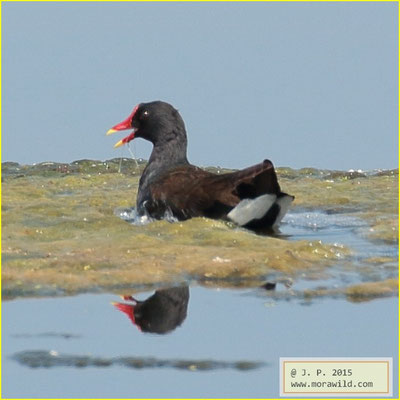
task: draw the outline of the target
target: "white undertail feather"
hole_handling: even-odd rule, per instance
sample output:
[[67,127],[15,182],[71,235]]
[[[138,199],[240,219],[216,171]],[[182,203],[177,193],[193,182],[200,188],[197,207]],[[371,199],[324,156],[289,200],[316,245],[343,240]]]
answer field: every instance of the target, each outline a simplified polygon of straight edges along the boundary
[[277,204],[280,206],[280,210],[276,220],[273,225],[273,228],[276,228],[280,223],[282,219],[287,212],[290,206],[290,205],[294,199],[294,197],[290,195],[285,195],[281,197],[277,200]]
[[273,194],[265,194],[253,199],[245,199],[239,202],[237,206],[230,211],[227,216],[230,219],[238,225],[243,226],[249,223],[250,221],[263,218],[275,202],[280,209],[277,217],[273,225],[273,229],[277,227],[286,213],[294,197],[286,194],[278,198]]
[[266,194],[258,197],[254,199],[245,199],[239,202],[237,206],[231,210],[227,216],[235,223],[241,226],[245,225],[254,219],[259,219],[263,217],[274,203],[278,197],[273,194]]

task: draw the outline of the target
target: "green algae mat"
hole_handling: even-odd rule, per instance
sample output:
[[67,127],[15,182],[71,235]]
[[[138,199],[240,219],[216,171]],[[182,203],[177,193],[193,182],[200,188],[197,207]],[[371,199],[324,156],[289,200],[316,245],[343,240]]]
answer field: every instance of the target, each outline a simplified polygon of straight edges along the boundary
[[[2,299],[29,296],[52,296],[91,292],[110,292],[133,291],[185,282],[218,287],[258,287],[270,281],[284,283],[285,290],[274,292],[274,296],[312,298],[316,296],[344,296],[353,302],[397,294],[398,285],[398,170],[365,172],[277,168],[281,189],[296,196],[293,206],[283,221],[280,234],[273,236],[261,236],[237,227],[227,222],[198,218],[182,222],[157,221],[146,224],[132,224],[120,218],[129,213],[135,204],[138,181],[145,164],[144,160],[114,159],[108,161],[82,160],[67,164],[48,162],[27,166],[10,162],[2,163]],[[207,168],[219,173],[228,172],[215,168]]]

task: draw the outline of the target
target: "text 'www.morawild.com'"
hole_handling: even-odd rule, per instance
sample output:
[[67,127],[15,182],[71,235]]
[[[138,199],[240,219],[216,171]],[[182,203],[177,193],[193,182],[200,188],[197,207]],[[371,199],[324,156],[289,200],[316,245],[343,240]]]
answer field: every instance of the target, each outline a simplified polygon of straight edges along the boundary
[[337,381],[329,381],[297,382],[290,382],[291,388],[373,388],[373,382],[369,382],[365,381],[355,382],[351,380],[339,380]]

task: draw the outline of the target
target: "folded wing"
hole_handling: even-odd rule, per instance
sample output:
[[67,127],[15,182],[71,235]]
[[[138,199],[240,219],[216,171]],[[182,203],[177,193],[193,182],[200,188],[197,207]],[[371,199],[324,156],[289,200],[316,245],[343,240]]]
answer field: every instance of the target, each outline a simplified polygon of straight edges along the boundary
[[252,229],[262,229],[275,226],[279,223],[294,197],[281,192],[273,165],[268,159],[261,163],[243,170],[221,175],[211,173],[190,165],[178,167],[166,173],[153,183],[150,189],[151,201],[146,204],[147,211],[156,218],[161,216],[153,215],[157,210],[163,213],[168,209],[180,220],[201,216],[231,220],[239,225]]

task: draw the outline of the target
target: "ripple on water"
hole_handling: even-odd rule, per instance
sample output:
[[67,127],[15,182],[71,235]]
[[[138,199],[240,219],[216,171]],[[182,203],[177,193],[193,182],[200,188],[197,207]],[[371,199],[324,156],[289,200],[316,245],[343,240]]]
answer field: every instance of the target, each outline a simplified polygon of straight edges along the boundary
[[305,211],[289,212],[286,216],[284,220],[288,225],[299,228],[316,230],[339,228],[356,228],[363,227],[368,225],[366,221],[350,215],[342,214],[337,214],[327,213],[323,211],[315,210],[317,211]]
[[319,238],[324,241],[348,246],[354,249],[359,257],[363,258],[376,256],[383,257],[397,257],[397,247],[375,241],[368,240],[366,236],[369,226],[367,221],[352,215],[327,213],[327,212],[317,210],[315,211],[295,211],[288,213],[284,221],[287,225],[284,231],[289,231],[294,239],[304,238],[304,234],[308,238],[312,237]]

